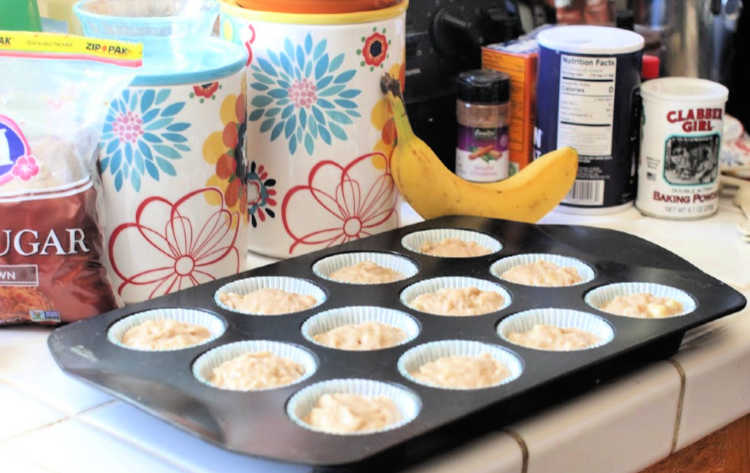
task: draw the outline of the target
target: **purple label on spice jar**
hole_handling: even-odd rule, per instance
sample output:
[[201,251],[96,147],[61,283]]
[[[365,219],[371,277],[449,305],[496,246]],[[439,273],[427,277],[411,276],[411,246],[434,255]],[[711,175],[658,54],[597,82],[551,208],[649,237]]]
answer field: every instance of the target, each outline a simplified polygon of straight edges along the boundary
[[503,179],[508,176],[509,156],[508,147],[509,143],[508,128],[475,128],[458,125],[458,144],[456,154],[456,173],[461,177],[470,181],[485,182],[491,182]]

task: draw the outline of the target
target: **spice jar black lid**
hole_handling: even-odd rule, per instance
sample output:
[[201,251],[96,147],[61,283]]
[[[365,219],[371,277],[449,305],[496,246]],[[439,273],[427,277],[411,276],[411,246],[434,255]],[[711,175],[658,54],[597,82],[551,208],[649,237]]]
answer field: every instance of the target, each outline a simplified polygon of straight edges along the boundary
[[487,104],[496,104],[508,102],[510,97],[510,78],[507,74],[497,71],[485,69],[480,69],[463,72],[457,77],[457,97],[461,100],[465,102]]

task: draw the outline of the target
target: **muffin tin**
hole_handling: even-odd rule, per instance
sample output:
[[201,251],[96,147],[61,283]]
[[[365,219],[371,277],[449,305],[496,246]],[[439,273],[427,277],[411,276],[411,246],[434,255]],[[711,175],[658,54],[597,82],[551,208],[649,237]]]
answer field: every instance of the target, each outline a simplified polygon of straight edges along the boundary
[[[741,294],[664,249],[639,238],[611,230],[573,226],[528,224],[470,217],[443,217],[284,261],[58,328],[49,336],[49,349],[62,369],[194,435],[232,451],[289,462],[323,466],[359,467],[377,465],[402,465],[529,414],[613,376],[675,352],[686,330],[744,308],[746,301]],[[210,350],[240,341],[279,342],[306,355],[311,371],[295,384],[268,390],[246,392],[216,389],[195,377],[196,361]],[[447,342],[438,348],[469,341],[493,345],[513,364],[515,378],[496,386],[475,390],[440,389],[415,382],[402,374],[406,353],[431,342]],[[402,393],[408,422],[386,431],[357,435],[337,435],[315,431],[300,425],[296,409],[311,402],[306,394],[327,391],[333,386],[351,386],[369,393],[369,389]],[[318,345],[303,334],[302,325],[313,316],[346,306],[377,306],[407,314],[417,323],[417,335],[405,343],[386,349],[357,352],[338,350]],[[599,347],[569,352],[550,352],[513,345],[498,334],[498,324],[511,315],[542,308],[587,312],[612,327],[613,338]],[[215,315],[226,329],[212,341],[181,350],[154,352],[127,349],[107,339],[111,328],[128,316],[173,307]],[[414,310],[402,302],[402,293],[416,283],[442,277],[475,278],[505,291],[511,302],[498,311],[484,315],[456,317],[431,315]],[[592,308],[583,300],[591,290],[609,284],[630,282],[657,283],[684,291],[696,304],[690,313],[665,319],[644,320],[611,315]],[[312,293],[325,296],[319,305],[303,312],[270,316],[244,314],[221,307],[215,297],[220,287],[249,278],[251,282],[272,281],[287,288],[300,284]],[[489,269],[497,262],[510,256],[543,253],[575,258],[592,270],[592,280],[570,287],[531,287],[502,281]],[[339,283],[320,276],[312,269],[321,259],[347,252],[378,252],[406,258],[417,268],[416,274],[395,283],[368,285]],[[406,248],[401,241],[417,231],[462,228],[498,242],[491,255],[469,258],[443,258],[424,255]],[[233,287],[247,287],[247,281]]]

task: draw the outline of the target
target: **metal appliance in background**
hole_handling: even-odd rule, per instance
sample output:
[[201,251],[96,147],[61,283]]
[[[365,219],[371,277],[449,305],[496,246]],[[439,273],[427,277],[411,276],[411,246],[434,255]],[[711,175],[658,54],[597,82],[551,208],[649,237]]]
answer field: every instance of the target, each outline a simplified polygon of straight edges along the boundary
[[737,24],[742,7],[742,0],[630,0],[630,7],[635,14],[636,30],[647,39],[647,53],[657,54],[661,58],[662,76],[686,76],[703,78],[727,84],[732,51],[732,40],[737,28]]
[[455,79],[460,72],[481,67],[481,46],[510,40],[524,33],[524,29],[530,29],[554,17],[554,10],[548,11],[541,0],[410,0],[406,22],[406,85],[405,98],[409,115],[416,134],[432,147],[450,169],[454,168],[456,141],[456,92]]

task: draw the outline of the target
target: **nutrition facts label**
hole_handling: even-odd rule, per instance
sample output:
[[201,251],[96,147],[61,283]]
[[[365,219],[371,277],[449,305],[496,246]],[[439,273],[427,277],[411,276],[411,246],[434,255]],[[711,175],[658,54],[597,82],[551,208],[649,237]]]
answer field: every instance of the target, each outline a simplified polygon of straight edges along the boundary
[[613,121],[617,59],[610,56],[589,56],[561,55],[561,75],[560,79],[557,147],[571,146],[575,148],[581,156],[610,156],[612,152]]

